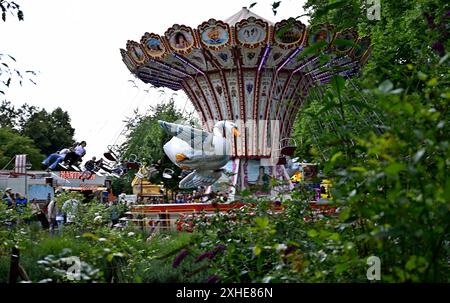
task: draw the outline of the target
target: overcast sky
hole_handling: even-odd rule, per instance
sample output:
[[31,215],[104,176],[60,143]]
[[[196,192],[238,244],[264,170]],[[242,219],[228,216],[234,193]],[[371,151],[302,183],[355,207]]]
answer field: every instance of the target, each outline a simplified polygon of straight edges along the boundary
[[[195,1],[181,0],[163,0],[159,1],[141,0],[116,1],[112,0],[17,0],[24,12],[25,20],[21,22],[9,15],[6,23],[0,23],[0,53],[6,53],[14,56],[18,62],[15,67],[24,70],[33,70],[39,72],[35,79],[37,86],[26,81],[22,87],[17,85],[8,90],[6,96],[15,105],[19,106],[25,102],[51,111],[58,106],[69,112],[75,131],[75,139],[87,141],[87,154],[85,160],[93,156],[101,156],[109,144],[121,142],[120,132],[123,128],[125,116],[130,116],[137,107],[142,113],[150,106],[166,100],[172,96],[173,91],[167,89],[165,95],[156,89],[144,91],[149,87],[140,82],[138,89],[129,80],[134,79],[122,62],[119,49],[125,48],[127,40],[139,41],[145,32],[153,32],[161,35],[175,23],[196,27],[203,22],[213,18],[223,20],[238,12],[242,7],[258,2],[251,10],[255,13],[274,22],[303,14],[303,0],[283,0],[275,17],[271,9],[272,0],[256,1],[228,0],[224,1],[210,0]],[[193,110],[184,93],[179,91],[175,98],[180,109]]]

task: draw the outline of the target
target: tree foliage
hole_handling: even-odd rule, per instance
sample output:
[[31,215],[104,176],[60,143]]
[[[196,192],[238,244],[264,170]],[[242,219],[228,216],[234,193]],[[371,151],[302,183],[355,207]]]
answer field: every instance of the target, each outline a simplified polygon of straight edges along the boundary
[[[0,94],[4,95],[6,90],[9,88],[12,83],[13,79],[18,79],[21,86],[24,79],[27,79],[34,84],[36,84],[33,79],[37,72],[31,70],[23,71],[15,68],[16,59],[12,56],[10,54],[0,53]],[[7,15],[11,15],[17,17],[19,21],[24,21],[24,15],[22,9],[21,11],[20,5],[13,1],[0,0],[0,6],[2,17],[2,21],[6,22]]]
[[25,103],[21,107],[17,108],[9,101],[3,100],[0,106],[0,127],[8,127],[20,132],[23,128],[25,124],[32,115],[38,111],[38,108],[34,106]]
[[32,139],[25,136],[20,135],[15,131],[8,128],[3,128],[3,126],[0,130],[0,169],[4,167],[16,154],[27,154],[30,161],[34,169],[40,169],[40,163],[44,157],[40,151],[35,145]]
[[445,1],[431,0],[419,3],[408,1],[381,1],[381,21],[370,21],[366,18],[364,1],[335,1],[340,5],[328,6],[329,1],[309,0],[305,7],[311,9],[311,24],[331,22],[339,29],[351,27],[358,29],[359,33],[370,35],[374,44],[374,50],[359,79],[344,81],[336,77],[327,89],[316,90],[305,104],[297,120],[295,134],[302,146],[296,151],[299,157],[318,162],[324,175],[334,180],[333,195],[335,203],[342,208],[336,228],[348,224],[353,228],[347,239],[357,247],[357,258],[363,259],[373,255],[380,257],[382,264],[382,280],[387,282],[424,281],[448,281],[449,275],[447,264],[450,214],[449,147],[450,118],[449,105],[449,32],[448,5]]
[[363,72],[363,79],[368,82],[382,81],[388,78],[397,85],[402,88],[405,70],[400,67],[405,64],[421,65],[429,63],[429,56],[434,56],[437,52],[433,47],[438,43],[439,48],[445,47],[449,51],[448,37],[449,37],[448,25],[450,17],[448,13],[449,7],[448,1],[442,0],[428,0],[417,3],[417,1],[381,1],[381,11],[380,20],[368,20],[367,15],[368,10],[373,4],[364,0],[343,0],[339,1],[319,0],[308,0],[303,7],[310,12],[310,24],[329,23],[335,25],[337,30],[352,28],[356,29],[361,36],[366,35],[370,36],[375,47]]
[[[126,127],[127,131],[126,141],[121,148],[121,153],[123,158],[128,158],[132,155],[136,155],[139,160],[149,165],[160,161],[160,172],[149,180],[155,184],[164,183],[167,188],[172,189],[177,188],[179,180],[177,177],[180,172],[179,168],[173,164],[163,151],[163,145],[172,138],[159,127],[158,120],[162,120],[170,122],[179,121],[185,118],[181,112],[176,108],[173,99],[165,103],[161,103],[155,106],[151,106],[147,114],[142,115],[137,113],[127,121]],[[172,179],[163,179],[161,172],[166,168],[171,169],[175,172]]]
[[12,15],[17,17],[19,21],[23,21],[24,17],[23,11],[21,10],[20,5],[13,1],[1,0],[0,3],[0,8],[2,12],[2,18],[3,22],[6,22],[6,17],[8,13]]
[[50,113],[43,109],[32,114],[27,121],[23,123],[23,127],[21,133],[33,139],[36,145],[43,153],[47,155],[66,147],[70,147],[74,142],[73,137],[75,129],[71,126],[69,114],[58,107]]
[[65,147],[71,146],[73,143],[74,130],[71,125],[69,114],[58,107],[51,112],[26,104],[24,104],[20,107],[15,107],[11,102],[3,101],[0,106],[0,126],[10,128],[18,132],[18,134],[31,138],[42,154],[47,155],[57,151]]

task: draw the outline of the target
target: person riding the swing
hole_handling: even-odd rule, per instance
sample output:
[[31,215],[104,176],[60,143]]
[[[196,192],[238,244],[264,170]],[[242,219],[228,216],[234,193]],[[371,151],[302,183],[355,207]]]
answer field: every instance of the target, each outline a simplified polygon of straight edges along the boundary
[[43,166],[48,168],[50,170],[55,170],[58,165],[59,164],[64,161],[65,161],[67,155],[70,151],[70,149],[66,148],[64,148],[58,152],[50,154],[42,163]]
[[67,154],[64,160],[64,161],[69,167],[72,166],[76,165],[80,162],[82,161],[82,157],[86,154],[85,146],[86,148],[86,142],[82,140],[79,144],[75,144],[73,149]]
[[83,181],[90,178],[98,170],[96,163],[96,157],[92,157],[92,159],[87,161],[84,166],[85,169],[81,174],[79,178],[80,179]]
[[85,169],[82,173],[79,178],[83,181],[86,179],[89,179],[92,175],[96,173],[101,169],[107,172],[108,173],[112,173],[111,169],[108,167],[106,163],[104,163],[104,159],[102,158],[96,161],[96,157],[91,158],[93,159],[87,161],[84,165]]

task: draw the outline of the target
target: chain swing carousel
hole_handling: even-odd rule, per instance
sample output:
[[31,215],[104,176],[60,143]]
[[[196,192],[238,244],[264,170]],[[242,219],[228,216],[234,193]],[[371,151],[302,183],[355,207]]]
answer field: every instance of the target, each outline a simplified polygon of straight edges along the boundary
[[[267,188],[270,177],[290,183],[285,164],[296,148],[290,137],[296,116],[305,98],[312,89],[330,82],[335,74],[347,78],[357,74],[367,59],[371,49],[369,37],[359,37],[353,28],[336,33],[332,25],[324,24],[308,27],[293,19],[273,23],[253,13],[244,7],[238,13],[223,21],[211,19],[194,28],[183,25],[175,24],[162,35],[146,32],[139,42],[128,41],[125,49],[121,49],[122,58],[129,71],[145,83],[149,83],[156,87],[164,87],[185,92],[201,118],[203,130],[192,129],[188,126],[159,122],[164,130],[172,134],[179,141],[169,142],[164,148],[170,159],[179,167],[194,170],[180,182],[181,189],[212,185],[220,190],[220,183],[230,190],[257,187],[262,194],[270,194],[272,190]],[[213,145],[214,135],[225,135],[224,147],[227,151],[227,157],[221,158],[217,165],[221,166],[202,171],[202,165],[213,161],[205,156],[205,144]],[[191,140],[200,137],[204,152],[195,165],[195,152],[184,152],[179,150],[184,143],[184,149],[195,148]],[[320,43],[324,46],[324,53],[332,59],[324,63],[317,53],[307,51],[309,47]],[[235,127],[239,132],[240,136],[228,136],[225,134],[236,134]],[[348,43],[336,43],[343,40]]]

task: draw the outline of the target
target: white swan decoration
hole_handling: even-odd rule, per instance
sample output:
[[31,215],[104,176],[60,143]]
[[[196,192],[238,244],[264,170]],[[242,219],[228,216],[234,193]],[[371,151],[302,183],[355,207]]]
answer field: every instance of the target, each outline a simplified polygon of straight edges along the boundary
[[166,132],[174,137],[163,146],[165,153],[173,163],[182,169],[195,170],[179,182],[179,186],[183,189],[188,188],[194,188],[200,186],[208,186],[212,184],[220,178],[222,171],[222,167],[226,165],[231,156],[231,141],[233,137],[239,135],[236,124],[228,121],[220,121],[215,124],[212,133],[207,132],[184,125],[170,123],[163,121],[158,121],[160,125]]

